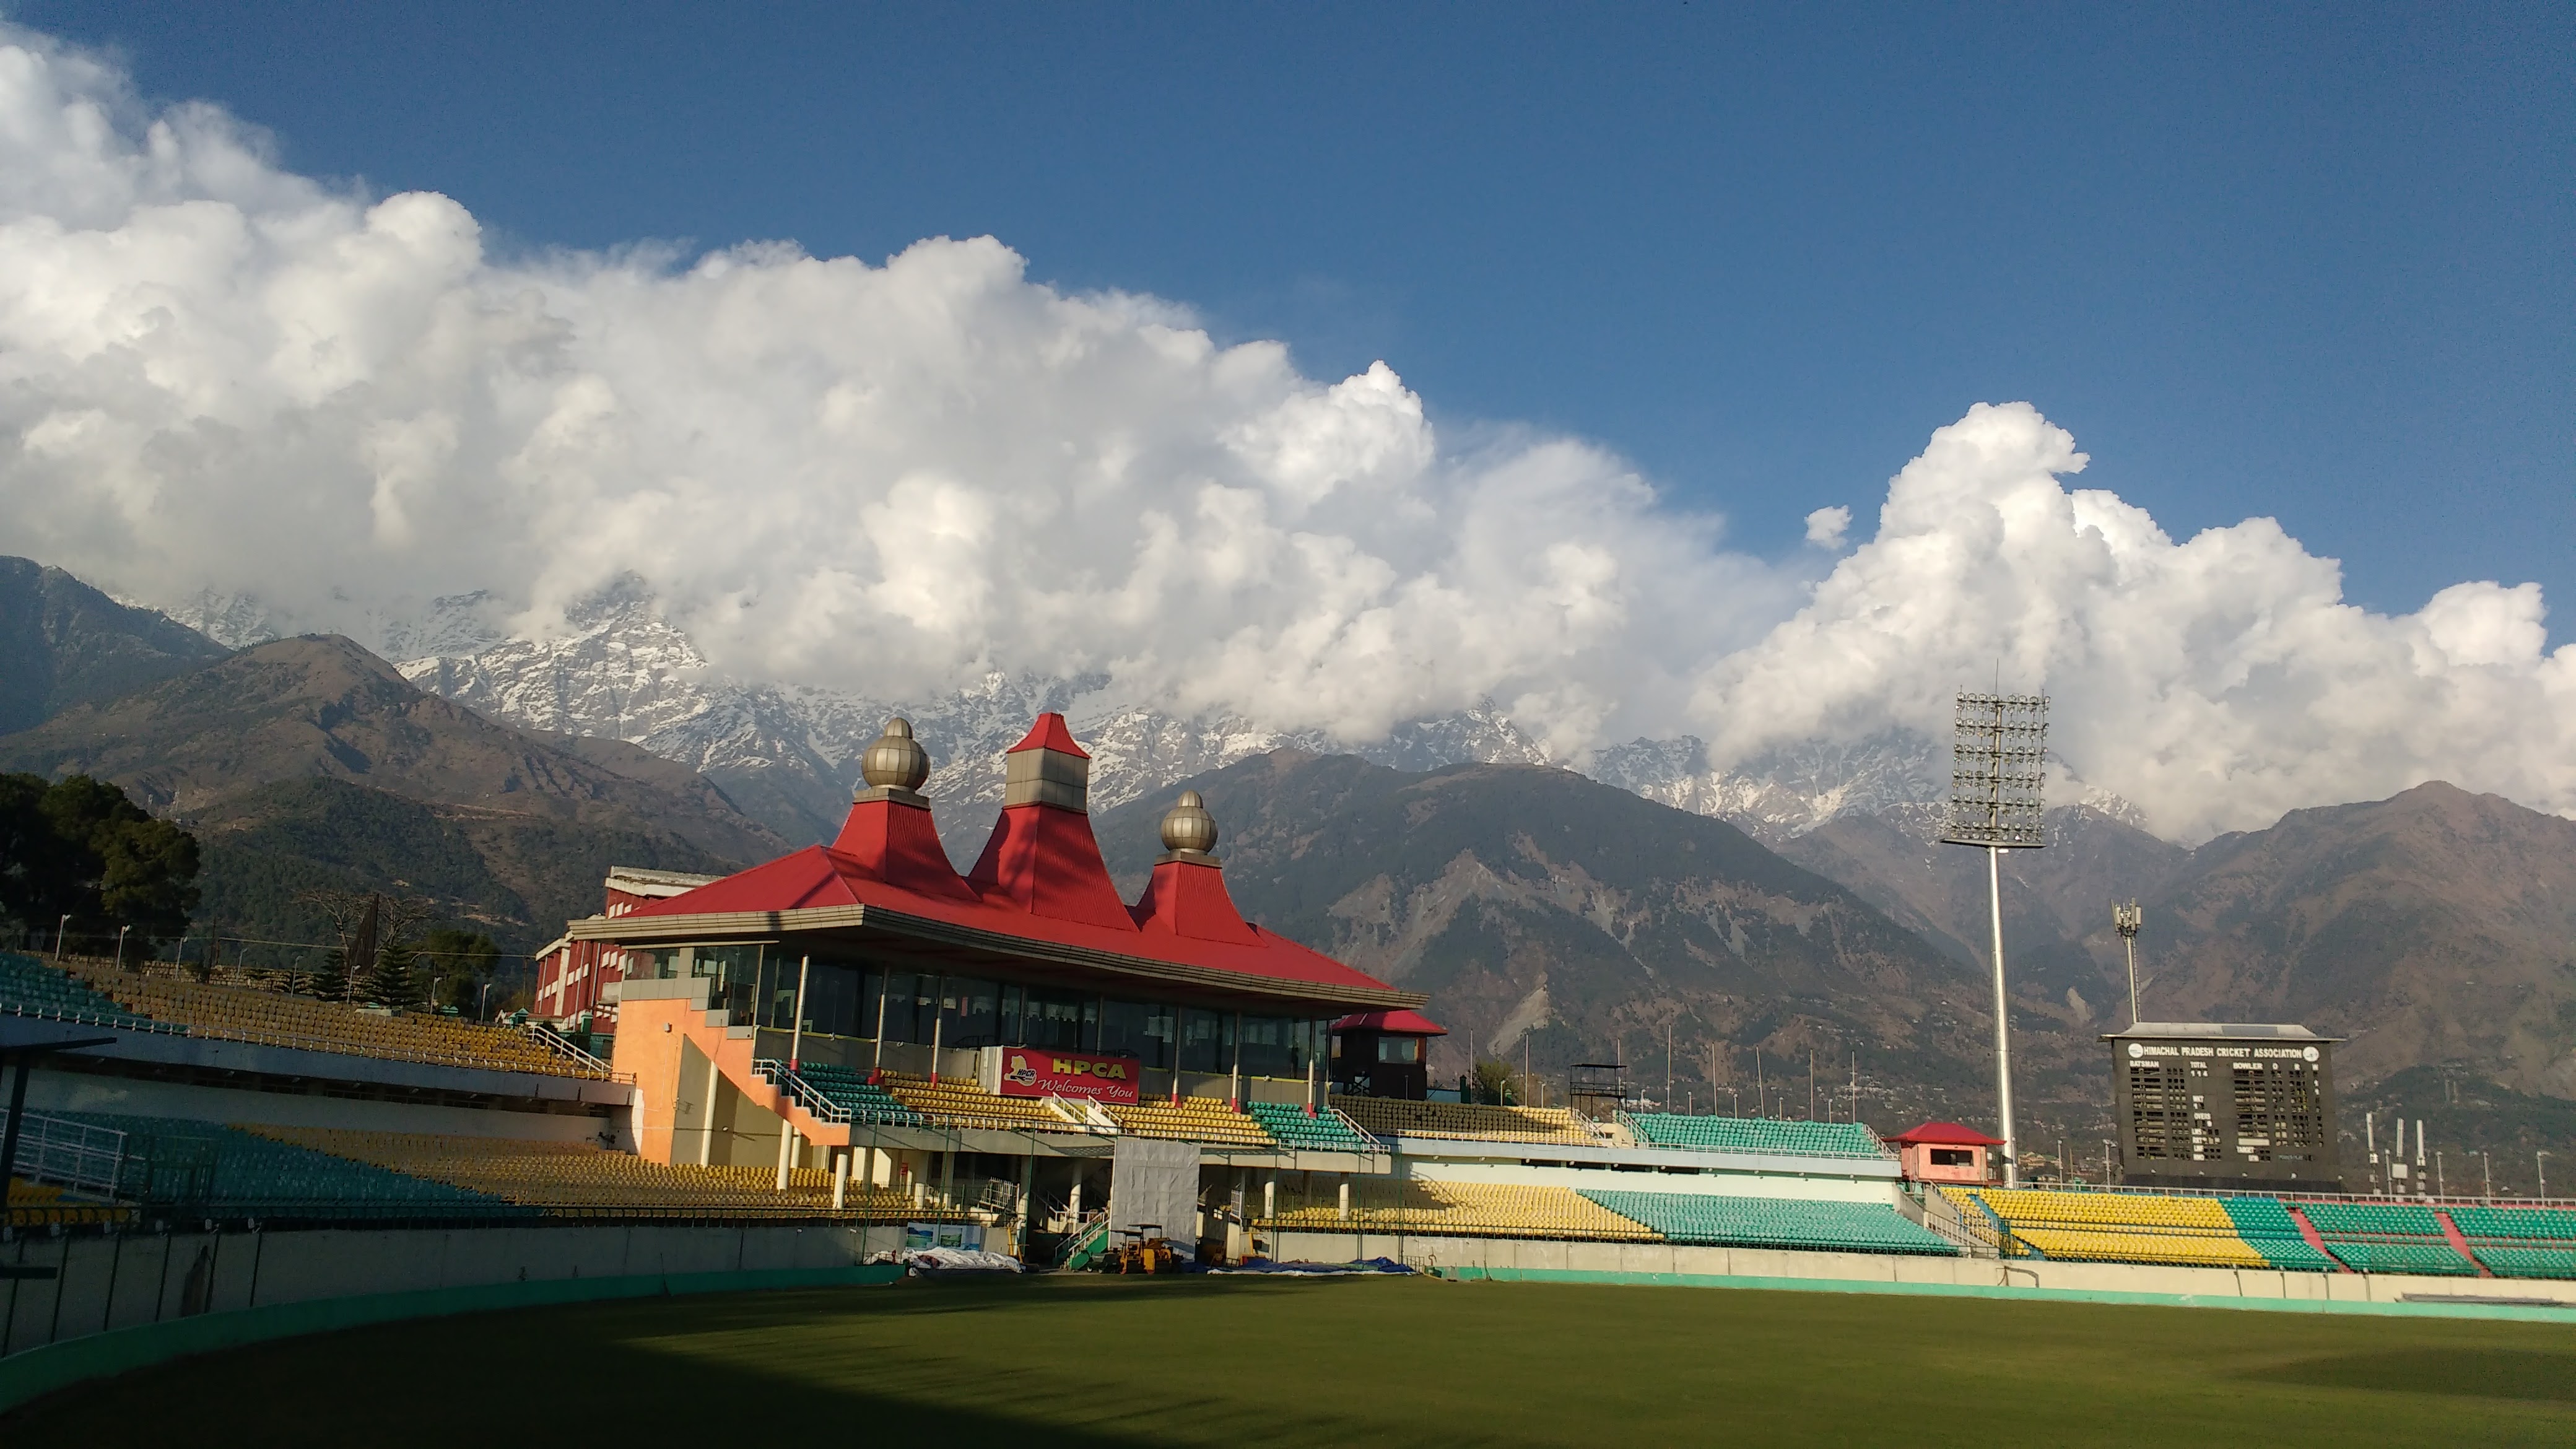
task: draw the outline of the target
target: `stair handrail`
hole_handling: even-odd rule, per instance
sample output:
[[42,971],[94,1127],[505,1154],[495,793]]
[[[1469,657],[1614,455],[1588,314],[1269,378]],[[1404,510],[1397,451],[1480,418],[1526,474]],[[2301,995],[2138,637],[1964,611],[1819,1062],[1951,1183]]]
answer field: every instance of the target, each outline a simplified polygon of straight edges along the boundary
[[612,1065],[576,1046],[551,1026],[532,1022],[524,1029],[532,1036],[566,1059],[577,1065],[595,1071],[605,1078],[613,1076]]
[[1363,1142],[1369,1144],[1362,1155],[1374,1158],[1387,1155],[1388,1149],[1385,1143],[1374,1134],[1363,1128],[1353,1119],[1339,1109],[1327,1103],[1319,1111],[1328,1114]]
[[122,1171],[127,1133],[122,1130],[90,1125],[33,1112],[22,1113],[19,1154],[10,1171],[27,1182],[51,1182],[112,1199]]

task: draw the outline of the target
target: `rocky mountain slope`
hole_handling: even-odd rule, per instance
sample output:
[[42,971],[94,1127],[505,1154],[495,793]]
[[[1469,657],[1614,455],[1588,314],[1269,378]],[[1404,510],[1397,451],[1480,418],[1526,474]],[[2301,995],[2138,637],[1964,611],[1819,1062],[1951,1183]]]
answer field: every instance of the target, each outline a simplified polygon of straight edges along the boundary
[[313,930],[287,906],[294,892],[317,883],[418,890],[524,946],[558,932],[565,916],[597,910],[598,882],[610,862],[711,870],[779,855],[788,843],[741,812],[710,782],[636,747],[612,741],[551,739],[508,728],[413,686],[389,665],[346,639],[316,636],[261,645],[120,698],[77,706],[36,727],[0,739],[0,768],[48,774],[87,773],[114,781],[147,808],[195,827],[208,853],[206,919],[238,929]]
[[[1453,1029],[1433,1061],[1440,1075],[1462,1071],[1471,1051],[1550,1069],[1620,1054],[1654,1093],[1663,1093],[1669,1029],[1675,1097],[1756,1106],[1756,1074],[1774,1111],[1785,1076],[1795,1080],[1788,1106],[1803,1116],[1810,1053],[1826,1099],[1838,1104],[1857,1051],[1870,1121],[1930,1110],[1965,1111],[1987,1094],[1980,1073],[1990,1020],[1977,970],[1934,950],[1849,891],[1785,859],[1727,823],[1671,808],[1563,770],[1526,766],[1461,766],[1408,774],[1357,758],[1278,751],[1191,779],[1220,821],[1229,887],[1247,915],[1432,997],[1430,1013]],[[1148,870],[1168,791],[1100,815],[1096,825],[1113,868],[1131,886]]]
[[29,728],[73,705],[111,698],[221,659],[229,652],[224,646],[153,611],[124,605],[63,571],[20,558],[0,557],[0,733]]
[[[2576,823],[2435,782],[2382,801],[2295,812],[2265,831],[2224,836],[2188,852],[2083,808],[2050,812],[2050,847],[2003,857],[2008,967],[2032,1009],[2073,1028],[2127,1022],[2126,964],[2109,914],[2113,900],[2139,899],[2147,915],[2138,954],[2146,1019],[2294,1020],[2351,1039],[2339,1062],[2346,1083],[2368,1082],[2411,1067],[2440,1067],[2521,1091],[2576,1095]],[[1846,885],[1955,957],[1984,959],[1988,911],[1982,853],[1935,844],[1937,813],[1923,807],[1838,819],[1783,846],[1788,856]]]
[[[2154,966],[2147,1016],[2301,1021],[2351,1040],[2338,1059],[2346,1080],[2371,1080],[2410,1066],[2449,1066],[2521,1091],[2576,1098],[2576,823],[2436,781],[2383,801],[2294,812],[2268,830],[2213,839],[2147,901],[2149,932],[2141,937],[2142,973]],[[2114,942],[2107,930],[2087,939],[2099,959]]]

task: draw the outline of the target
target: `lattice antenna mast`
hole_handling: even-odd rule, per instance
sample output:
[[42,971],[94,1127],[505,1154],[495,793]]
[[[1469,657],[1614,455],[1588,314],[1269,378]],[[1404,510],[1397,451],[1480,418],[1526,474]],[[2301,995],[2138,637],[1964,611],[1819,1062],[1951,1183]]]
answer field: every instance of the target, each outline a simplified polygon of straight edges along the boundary
[[2115,930],[2123,938],[2127,958],[2128,978],[2132,1009],[2132,1027],[2137,1026],[2140,1020],[2138,987],[2135,963],[2135,940],[2144,923],[2142,911],[2136,900],[2114,906]]
[[1953,785],[1942,842],[1982,848],[1988,855],[1998,1107],[2007,1187],[2018,1187],[2018,1144],[2015,1130],[2009,1052],[2009,1006],[2006,986],[2000,894],[1999,856],[2006,849],[2039,849],[2045,845],[2042,812],[2048,702],[2045,696],[1959,693],[1955,704]]

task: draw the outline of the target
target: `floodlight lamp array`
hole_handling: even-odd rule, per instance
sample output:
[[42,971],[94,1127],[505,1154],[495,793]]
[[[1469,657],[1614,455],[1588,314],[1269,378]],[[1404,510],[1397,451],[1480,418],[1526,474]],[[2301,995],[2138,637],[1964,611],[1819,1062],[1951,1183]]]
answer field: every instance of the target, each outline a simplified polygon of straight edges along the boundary
[[2045,695],[1961,694],[1956,697],[1953,786],[1941,839],[1944,843],[2026,849],[2045,846],[2042,812],[2048,702]]

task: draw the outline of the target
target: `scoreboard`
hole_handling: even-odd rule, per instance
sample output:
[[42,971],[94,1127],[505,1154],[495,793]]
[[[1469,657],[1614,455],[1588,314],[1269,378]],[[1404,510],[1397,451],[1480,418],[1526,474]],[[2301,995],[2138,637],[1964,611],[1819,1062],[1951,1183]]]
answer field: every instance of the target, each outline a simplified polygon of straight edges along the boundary
[[2102,1038],[2111,1047],[2115,1118],[2126,1185],[2204,1189],[2341,1191],[2331,1053],[2337,1039],[2321,1037],[2301,1026],[2233,1023],[2141,1023]]

